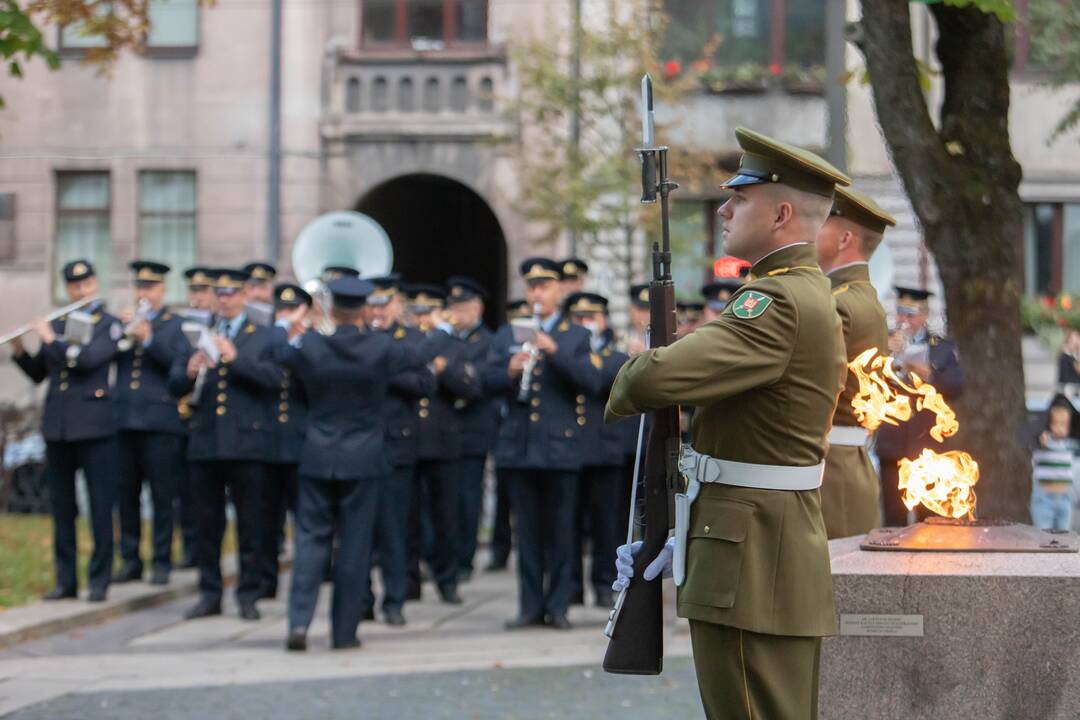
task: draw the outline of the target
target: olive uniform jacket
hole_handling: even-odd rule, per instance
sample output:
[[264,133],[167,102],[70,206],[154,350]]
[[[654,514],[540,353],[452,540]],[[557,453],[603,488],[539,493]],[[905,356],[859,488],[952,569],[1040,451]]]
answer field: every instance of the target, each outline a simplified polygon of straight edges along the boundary
[[118,319],[104,311],[99,303],[89,310],[95,326],[91,338],[72,361],[67,358],[68,344],[63,339],[65,320],[59,319],[51,322],[56,338],[52,343],[43,344],[35,355],[24,353],[14,357],[16,364],[35,383],[50,380],[44,404],[42,435],[47,442],[92,440],[115,435],[115,419],[109,379],[121,331]]
[[[846,369],[841,327],[829,282],[818,268],[813,244],[801,243],[779,249],[754,264],[750,279],[719,317],[667,347],[649,350],[631,359],[616,378],[606,413],[607,421],[676,404],[697,406],[692,426],[693,447],[709,456],[746,463],[807,467],[822,463],[826,448],[826,437]],[[790,636],[825,636],[836,631],[830,564],[818,490],[784,492],[704,483],[691,512],[687,558],[687,577],[678,594],[679,616],[759,633]]]
[[[880,484],[866,447],[862,446],[832,445],[828,450],[825,473],[821,490],[822,511],[829,539],[867,533],[880,524]],[[885,312],[870,281],[868,265],[864,262],[835,269],[829,276],[842,325],[848,363],[870,348],[877,348],[880,353],[887,353],[888,332]],[[833,427],[855,427],[859,425],[852,407],[852,400],[858,394],[859,382],[854,373],[848,372],[833,418]]]

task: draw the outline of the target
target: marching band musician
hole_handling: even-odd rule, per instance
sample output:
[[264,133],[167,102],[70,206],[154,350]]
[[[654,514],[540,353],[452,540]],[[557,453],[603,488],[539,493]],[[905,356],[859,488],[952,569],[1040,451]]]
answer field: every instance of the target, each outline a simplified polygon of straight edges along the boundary
[[[496,425],[495,405],[491,397],[481,392],[470,399],[459,398],[454,401],[462,431],[462,454],[459,464],[458,486],[460,542],[458,561],[459,579],[465,583],[472,575],[483,502],[485,461],[493,445]],[[468,277],[454,276],[447,280],[447,315],[454,334],[463,344],[463,360],[476,368],[481,367],[490,352],[493,335],[483,323],[483,318],[487,291],[480,283]]]
[[[578,477],[585,451],[582,443],[586,395],[597,392],[601,376],[590,360],[589,332],[571,323],[559,312],[562,301],[560,266],[548,258],[531,258],[521,263],[520,274],[527,287],[527,301],[536,311],[535,352],[510,352],[515,340],[510,326],[500,329],[484,372],[483,384],[494,393],[506,393],[507,399],[495,451],[496,461],[509,478],[518,538],[519,615],[506,623],[507,629],[546,625],[560,630],[572,627],[566,617],[572,594],[571,565]],[[521,380],[531,364],[531,376]]]
[[308,631],[335,536],[339,540],[333,570],[333,597],[331,603],[331,647],[338,650],[360,646],[356,633],[367,601],[369,570],[378,498],[378,479],[392,472],[384,450],[385,428],[380,412],[391,377],[403,370],[422,366],[424,358],[386,333],[362,331],[362,306],[374,287],[369,281],[346,277],[328,282],[335,330],[331,336],[307,331],[294,344],[278,345],[278,359],[296,375],[305,388],[309,403],[308,429],[301,454],[295,560],[289,599],[287,650],[305,651]]
[[648,349],[648,330],[650,323],[649,287],[647,283],[639,283],[631,286],[629,293],[630,306],[629,306],[630,326],[626,341],[628,354],[634,355]]
[[[388,391],[381,410],[386,432],[385,442],[386,454],[392,470],[378,478],[378,509],[375,523],[374,552],[378,554],[383,588],[381,607],[384,621],[389,625],[401,627],[405,624],[403,606],[408,594],[409,541],[407,535],[412,507],[420,502],[415,492],[419,427],[418,400],[435,392],[437,384],[435,375],[425,367],[401,369],[390,378]],[[369,330],[386,334],[398,345],[419,353],[426,337],[419,330],[405,326],[400,322],[403,306],[400,276],[393,274],[371,280],[374,288],[363,308],[364,318]],[[375,599],[369,583],[365,617],[374,617]],[[418,577],[413,591],[419,593]]]
[[[437,378],[436,391],[418,401],[419,435],[417,479],[420,489],[414,496],[426,500],[426,508],[414,502],[409,541],[420,538],[422,512],[427,509],[431,524],[432,541],[423,554],[428,559],[440,598],[445,603],[460,604],[458,568],[460,539],[458,481],[463,439],[461,421],[455,406],[459,401],[469,402],[482,396],[482,388],[476,368],[465,356],[465,344],[452,334],[454,329],[443,319],[445,292],[441,286],[418,284],[408,286],[410,309],[419,330],[426,335],[425,350],[431,361],[428,366]],[[419,552],[410,552],[409,568],[411,589],[416,589],[419,577]]]
[[[584,436],[583,447],[590,449],[581,472],[579,495],[579,529],[587,528],[591,547],[590,578],[596,606],[610,608],[613,603],[612,585],[616,575],[610,560],[625,533],[625,522],[628,512],[628,475],[625,460],[625,449],[628,431],[633,431],[636,442],[637,423],[626,421],[609,425],[603,424],[603,412],[611,387],[618,372],[629,356],[614,348],[614,336],[608,324],[608,298],[595,293],[579,292],[568,297],[566,304],[567,313],[573,322],[590,332],[590,361],[600,369],[601,381],[594,392],[585,396],[586,423],[581,425]],[[579,532],[574,561],[575,596],[582,596],[584,581],[581,552],[584,532]]]
[[140,552],[140,540],[142,532],[141,493],[145,481],[149,484],[153,514],[151,584],[166,585],[169,579],[174,523],[174,505],[179,485],[185,481],[184,436],[186,432],[175,400],[169,392],[168,379],[172,364],[186,353],[187,342],[181,331],[181,320],[164,306],[168,266],[157,262],[138,260],[131,263],[137,300],[141,310],[126,310],[121,316],[122,325],[131,331],[118,356],[115,393],[118,429],[119,469],[118,513],[120,521],[120,553],[123,563],[112,582],[127,582],[143,578],[144,567]]
[[[272,407],[281,388],[282,374],[272,355],[277,336],[273,329],[249,323],[244,311],[246,272],[222,268],[212,272],[218,311],[214,326],[214,341],[221,358],[216,364],[201,349],[176,361],[170,373],[170,390],[179,398],[200,389],[189,425],[188,455],[190,479],[198,510],[200,586],[200,599],[184,616],[189,619],[221,614],[222,580],[220,564],[221,544],[226,525],[226,490],[235,506],[239,557],[239,578],[236,590],[240,618],[253,621],[260,617],[255,605],[260,589],[259,551],[261,539],[261,499],[268,455],[274,442]],[[205,384],[197,384],[200,371],[204,374]]]
[[[83,469],[89,496],[90,520],[94,545],[88,569],[89,602],[105,601],[113,563],[113,504],[115,499],[117,462],[114,411],[110,396],[109,375],[121,332],[115,317],[105,312],[101,301],[86,307],[94,327],[89,343],[77,347],[64,338],[67,319],[35,320],[30,325],[42,342],[37,354],[28,354],[20,337],[12,341],[14,362],[35,383],[50,380],[44,406],[42,433],[46,443],[46,475],[54,526],[53,548],[57,584],[43,599],[54,600],[77,597],[76,516],[76,472]],[[62,270],[67,295],[73,303],[98,295],[98,282],[94,267],[87,259],[67,263]]]
[[[283,368],[279,393],[274,397],[272,414],[275,439],[268,459],[262,497],[262,524],[260,566],[261,570],[260,599],[274,599],[277,595],[279,571],[279,559],[284,539],[284,526],[287,510],[295,513],[298,488],[298,465],[307,423],[306,397],[302,386],[289,369]],[[280,342],[288,342],[294,339],[307,323],[312,303],[312,296],[297,284],[283,283],[272,288]],[[248,291],[250,299],[252,286],[249,280]]]
[[248,300],[270,305],[275,303],[275,290],[274,281],[277,275],[277,270],[273,265],[265,262],[251,262],[244,266],[243,271],[248,275],[248,279],[245,283],[245,290]]
[[184,271],[184,275],[187,282],[187,304],[188,308],[213,313],[216,307],[216,299],[214,293],[213,280],[209,273],[209,269],[201,266],[193,266]]

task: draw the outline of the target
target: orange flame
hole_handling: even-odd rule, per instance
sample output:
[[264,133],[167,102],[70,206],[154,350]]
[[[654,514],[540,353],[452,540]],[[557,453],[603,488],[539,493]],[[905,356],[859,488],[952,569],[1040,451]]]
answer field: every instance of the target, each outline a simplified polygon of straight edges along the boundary
[[931,436],[940,443],[947,437],[955,435],[959,428],[955,413],[934,386],[924,382],[916,373],[910,373],[915,390],[920,395],[916,402],[916,409],[920,411],[926,409],[936,414],[935,425],[930,431]]
[[937,453],[927,447],[915,460],[903,459],[899,460],[899,488],[902,492],[902,500],[909,510],[921,504],[939,515],[956,519],[963,517],[973,518],[976,501],[976,496],[973,487],[979,479],[979,467],[970,454],[960,451]]
[[878,355],[878,348],[872,348],[862,353],[849,363],[849,367],[859,381],[859,391],[852,401],[852,407],[861,426],[871,432],[875,431],[882,423],[897,425],[910,419],[912,413],[909,396],[897,393],[890,380],[894,381],[897,385],[903,385],[893,370],[891,357]]

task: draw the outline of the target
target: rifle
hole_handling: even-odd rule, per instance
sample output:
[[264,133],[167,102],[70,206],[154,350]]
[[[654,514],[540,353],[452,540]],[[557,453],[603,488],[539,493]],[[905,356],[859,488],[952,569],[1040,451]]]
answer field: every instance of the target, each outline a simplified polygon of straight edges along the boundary
[[[621,592],[611,613],[606,633],[610,639],[603,666],[607,673],[653,675],[663,672],[663,618],[662,577],[647,582],[643,578],[645,568],[663,549],[673,523],[673,498],[681,483],[678,468],[680,445],[679,408],[674,406],[653,411],[646,449],[642,495],[643,545],[635,557],[634,574],[628,587]],[[650,313],[650,348],[667,346],[675,341],[676,321],[675,289],[672,277],[669,226],[669,192],[679,186],[667,177],[667,147],[654,145],[652,78],[646,73],[641,82],[643,143],[638,150],[642,165],[642,204],[651,204],[660,199],[662,228],[661,243],[652,243],[652,277],[649,287]],[[633,529],[637,503],[632,501],[630,525]]]

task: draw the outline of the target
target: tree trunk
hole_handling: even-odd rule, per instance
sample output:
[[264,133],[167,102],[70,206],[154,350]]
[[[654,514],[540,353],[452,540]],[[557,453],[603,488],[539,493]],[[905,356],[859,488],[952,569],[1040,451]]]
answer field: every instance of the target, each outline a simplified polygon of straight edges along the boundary
[[867,62],[876,112],[892,157],[920,223],[929,249],[934,253],[944,288],[950,332],[957,345],[966,385],[956,405],[961,430],[956,447],[969,451],[980,465],[981,478],[977,487],[979,515],[1027,521],[1031,467],[1020,438],[1026,418],[1021,339],[1020,304],[1023,283],[1018,246],[1022,234],[1021,203],[1018,192],[1021,170],[1011,151],[1008,125],[1009,85],[1005,27],[996,17],[972,7],[960,9],[939,3],[929,6],[940,33],[936,48],[944,80],[944,99],[936,128],[921,90],[913,51],[908,0],[881,0],[865,6],[858,45]]

